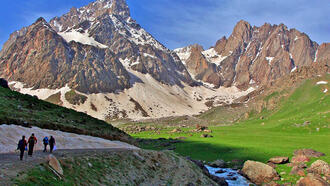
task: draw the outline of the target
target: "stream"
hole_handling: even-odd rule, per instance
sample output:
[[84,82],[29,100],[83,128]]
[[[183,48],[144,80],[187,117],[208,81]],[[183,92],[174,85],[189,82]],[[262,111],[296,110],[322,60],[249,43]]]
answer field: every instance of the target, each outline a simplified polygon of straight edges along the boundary
[[[224,177],[227,182],[229,186],[248,186],[252,184],[252,183],[247,180],[246,178],[241,175],[235,170],[228,168],[216,168],[205,165],[206,168],[208,169],[209,173],[218,177]],[[220,171],[220,169],[222,173],[215,173],[218,171]]]

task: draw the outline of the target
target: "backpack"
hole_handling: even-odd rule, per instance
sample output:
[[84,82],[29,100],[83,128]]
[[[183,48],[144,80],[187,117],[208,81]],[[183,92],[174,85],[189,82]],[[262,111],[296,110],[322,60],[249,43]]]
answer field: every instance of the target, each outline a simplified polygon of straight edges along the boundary
[[20,140],[18,144],[18,145],[17,149],[21,149],[24,145],[24,141],[22,140]]
[[43,140],[44,144],[49,144],[48,136],[47,138],[46,136]]
[[29,140],[29,144],[35,144],[35,140],[34,137],[30,137]]

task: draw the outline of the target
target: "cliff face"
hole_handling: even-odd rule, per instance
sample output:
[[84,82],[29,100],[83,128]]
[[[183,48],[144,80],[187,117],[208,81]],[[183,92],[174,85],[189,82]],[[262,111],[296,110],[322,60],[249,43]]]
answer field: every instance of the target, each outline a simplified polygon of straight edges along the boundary
[[[245,21],[238,22],[229,38],[224,37],[217,41],[214,47],[207,50],[195,50],[191,46],[181,49],[175,50],[182,60],[186,62],[187,69],[191,66],[197,66],[201,63],[201,59],[205,59],[203,63],[208,65],[201,66],[201,69],[193,70],[196,79],[210,83],[216,86],[237,86],[241,88],[246,88],[250,85],[255,84],[266,84],[280,77],[293,71],[297,68],[310,65],[315,62],[329,58],[328,44],[324,44],[320,46],[315,42],[311,41],[307,35],[294,29],[288,29],[284,24],[276,25],[265,24],[260,27],[252,26]],[[209,77],[217,77],[208,82]],[[214,73],[203,73],[207,70]],[[216,64],[216,70],[211,64]]]
[[127,70],[131,69],[142,73],[149,74],[158,81],[165,84],[176,85],[181,85],[181,81],[191,85],[193,81],[186,69],[177,56],[157,41],[130,17],[128,6],[124,0],[99,0],[79,9],[73,8],[66,14],[60,17],[56,17],[48,23],[42,18],[38,19],[35,23],[16,32],[11,35],[9,40],[5,44],[0,54],[0,65],[1,63],[0,75],[11,81],[19,81],[34,89],[45,88],[55,89],[63,87],[67,85],[72,88],[85,93],[114,92],[131,87],[130,81],[132,78]]

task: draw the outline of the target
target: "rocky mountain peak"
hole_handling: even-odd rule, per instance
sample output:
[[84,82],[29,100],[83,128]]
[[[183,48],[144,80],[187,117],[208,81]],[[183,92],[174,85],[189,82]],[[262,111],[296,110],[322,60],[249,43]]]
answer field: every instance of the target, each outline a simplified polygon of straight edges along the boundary
[[233,30],[232,36],[234,37],[238,37],[243,39],[246,40],[250,37],[251,37],[252,28],[250,24],[247,22],[243,20],[242,20],[240,21],[236,24],[236,25]]
[[[325,43],[319,47],[317,43],[311,40],[306,34],[294,29],[290,29],[284,24],[274,25],[267,23],[259,27],[255,26],[252,27],[248,22],[242,20],[237,23],[228,39],[223,37],[217,41],[214,47],[204,51],[197,50],[190,47],[189,53],[183,53],[182,50],[175,50],[183,61],[186,61],[186,66],[191,73],[192,71],[196,79],[216,85],[227,86],[236,86],[243,89],[255,84],[266,84],[284,75],[294,71],[301,67],[310,65],[314,62],[323,61],[330,57],[326,54],[329,50],[329,46]],[[205,79],[211,80],[209,77],[212,77],[212,81],[205,81]]]
[[225,48],[227,41],[227,40],[226,36],[224,36],[219,40],[217,41],[214,48],[217,53],[220,54],[222,53]]
[[48,24],[46,20],[42,17],[39,17],[36,21],[35,23],[39,23],[39,22],[43,23],[47,23]]
[[117,15],[124,19],[126,19],[130,18],[130,11],[126,2],[126,0],[99,0],[80,8],[74,8],[76,7],[71,8],[69,12],[65,14],[60,17],[56,17],[51,20],[50,23],[55,30],[61,32],[65,31],[82,22],[87,20],[88,21],[93,21],[97,19],[99,17],[105,14],[110,15]]
[[36,22],[12,35],[5,45],[0,53],[0,64],[9,67],[0,69],[0,75],[6,77],[11,81],[18,81],[36,89],[42,88],[55,89],[68,87],[87,94],[116,92],[132,87],[134,82],[131,78],[133,77],[129,71],[135,71],[149,75],[159,82],[170,85],[178,85],[182,86],[182,82],[189,84],[194,83],[187,70],[178,57],[155,39],[129,16],[129,9],[125,0],[99,0],[80,8],[73,7],[69,12],[59,17],[55,17],[48,24],[44,18],[39,18]]

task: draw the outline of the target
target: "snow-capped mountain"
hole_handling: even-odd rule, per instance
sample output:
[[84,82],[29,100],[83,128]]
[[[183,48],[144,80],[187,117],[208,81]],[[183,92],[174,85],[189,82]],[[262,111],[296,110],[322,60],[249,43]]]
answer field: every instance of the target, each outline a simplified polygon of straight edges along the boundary
[[252,27],[244,21],[239,22],[230,37],[219,40],[214,47],[207,50],[198,45],[194,45],[173,51],[169,50],[159,42],[130,17],[130,12],[125,0],[98,0],[88,5],[80,8],[73,8],[67,13],[48,22],[41,17],[31,25],[13,33],[0,52],[0,76],[9,80],[11,87],[21,92],[37,96],[41,99],[86,113],[101,119],[112,119],[125,118],[138,119],[151,117],[153,118],[197,114],[208,109],[212,106],[231,103],[236,99],[247,94],[253,90],[253,86],[267,82],[287,73],[302,65],[307,65],[315,61],[328,59],[329,53],[329,45],[325,44],[319,47],[305,35],[295,30],[289,30],[283,25],[273,25],[266,24],[261,27]]
[[10,38],[5,44],[0,54],[0,76],[9,80],[12,87],[21,92],[37,96],[48,101],[84,112],[101,119],[160,117],[176,115],[197,114],[201,111],[209,109],[204,103],[212,101],[214,105],[231,102],[236,98],[247,93],[251,90],[243,92],[234,87],[214,90],[201,86],[191,86],[196,84],[175,52],[168,49],[155,39],[130,17],[129,8],[124,0],[99,0],[81,8],[72,8],[67,14],[52,19],[49,23],[41,18],[31,25],[11,34]]
[[329,50],[329,43],[320,46],[315,42],[311,41],[309,37],[305,34],[300,32],[295,29],[288,29],[284,24],[276,25],[265,24],[260,27],[252,26],[245,21],[238,22],[229,38],[224,37],[217,41],[215,45],[209,49],[205,50],[197,44],[174,50],[186,66],[188,70],[195,79],[210,83],[217,87],[220,86],[237,86],[241,88],[247,88],[253,84],[267,84],[280,77],[293,71],[302,66],[310,65],[314,62],[329,59],[330,54],[324,51]]

